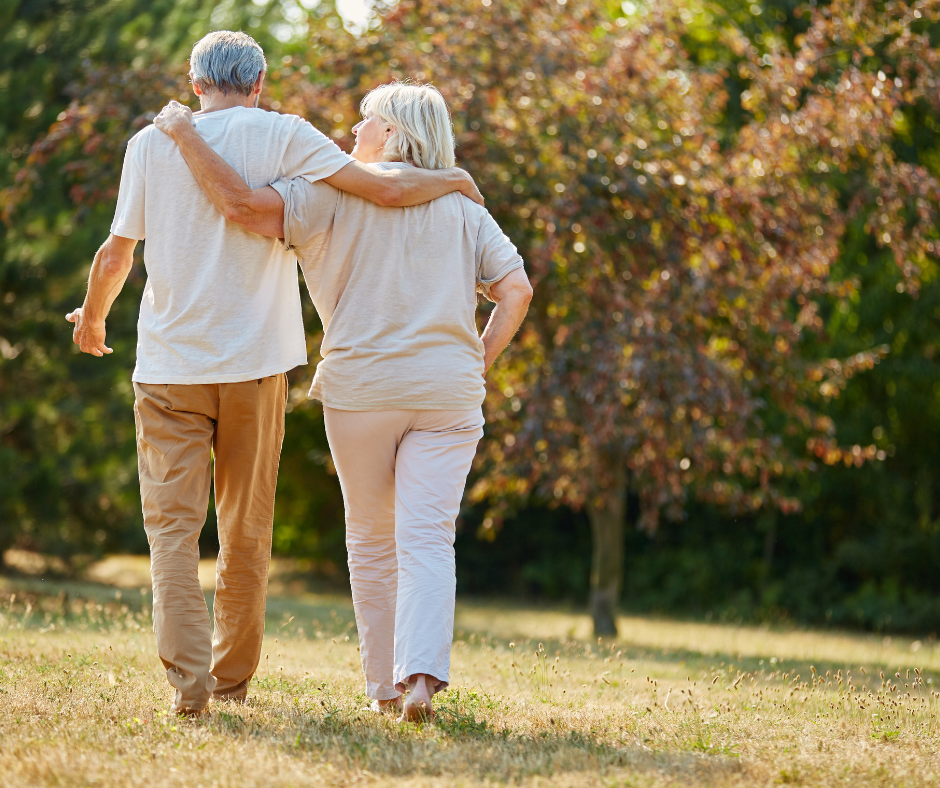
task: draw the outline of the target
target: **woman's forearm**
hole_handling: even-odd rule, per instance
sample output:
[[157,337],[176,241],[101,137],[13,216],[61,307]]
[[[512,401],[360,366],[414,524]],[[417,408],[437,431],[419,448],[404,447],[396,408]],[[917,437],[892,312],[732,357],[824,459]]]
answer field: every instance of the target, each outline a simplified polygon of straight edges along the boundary
[[491,286],[490,293],[496,304],[481,337],[484,347],[484,376],[500,354],[508,345],[523,321],[533,294],[533,291],[523,268],[519,267]]
[[352,161],[330,177],[324,179],[326,183],[341,190],[364,198],[383,206],[406,207],[425,203],[455,191],[460,192],[482,205],[483,200],[471,176],[463,170],[456,168],[436,170],[409,168],[380,169],[356,161]]
[[522,294],[513,294],[499,301],[496,305],[481,337],[484,347],[484,375],[488,371],[497,358],[509,344],[525,317],[530,299]]

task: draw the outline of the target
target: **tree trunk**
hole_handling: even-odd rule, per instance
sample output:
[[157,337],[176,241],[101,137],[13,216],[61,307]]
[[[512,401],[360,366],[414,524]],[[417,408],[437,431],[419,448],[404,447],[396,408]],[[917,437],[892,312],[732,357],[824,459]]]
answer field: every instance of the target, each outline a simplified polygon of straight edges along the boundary
[[777,510],[769,509],[757,519],[758,529],[764,531],[763,559],[760,580],[760,588],[763,604],[767,603],[766,593],[771,582],[777,534]]
[[590,501],[587,508],[592,530],[593,550],[590,596],[590,607],[594,625],[594,634],[600,636],[616,636],[616,614],[622,587],[624,556],[624,530],[627,478],[624,463],[613,459],[608,470],[609,486],[599,491],[594,500]]

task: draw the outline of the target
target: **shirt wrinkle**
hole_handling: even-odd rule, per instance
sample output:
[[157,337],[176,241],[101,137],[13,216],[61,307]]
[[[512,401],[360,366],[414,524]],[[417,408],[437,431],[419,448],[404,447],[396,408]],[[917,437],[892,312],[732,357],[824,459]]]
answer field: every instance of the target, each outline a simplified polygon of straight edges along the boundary
[[[133,137],[127,145],[112,233],[145,241],[144,262],[148,277],[140,307],[135,381],[147,383],[188,383],[235,382],[274,375],[306,362],[306,345],[294,256],[274,239],[266,239],[224,219],[202,191],[171,139],[150,125]],[[298,117],[251,108],[234,108],[195,117],[198,132],[254,188],[284,177],[306,175],[315,179],[329,177],[350,162],[350,158],[307,122]]]
[[[462,410],[478,408],[484,398],[483,349],[475,319],[477,292],[524,265],[514,246],[484,209],[454,193],[425,204],[406,208],[385,208],[322,183],[311,184],[300,178],[272,184],[285,200],[285,239],[291,238],[324,330],[319,362],[309,395],[330,407],[345,410],[382,410],[387,409]],[[404,166],[395,162],[372,166],[387,169]]]

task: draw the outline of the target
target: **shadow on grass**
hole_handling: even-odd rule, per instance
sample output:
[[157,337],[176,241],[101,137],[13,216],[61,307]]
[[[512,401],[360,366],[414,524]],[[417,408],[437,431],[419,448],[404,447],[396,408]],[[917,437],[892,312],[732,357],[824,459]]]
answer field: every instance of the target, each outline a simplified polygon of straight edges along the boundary
[[[927,668],[918,661],[915,653],[905,654],[899,662],[868,660],[858,663],[842,659],[778,657],[779,648],[770,648],[763,654],[745,655],[729,651],[703,651],[687,648],[637,646],[626,636],[596,642],[592,637],[536,637],[529,632],[501,630],[496,638],[485,627],[462,621],[456,633],[458,640],[473,643],[473,637],[479,642],[504,645],[516,643],[516,650],[533,649],[536,644],[542,646],[545,653],[571,658],[580,656],[604,658],[618,655],[622,660],[651,662],[686,668],[690,671],[720,671],[758,675],[788,674],[790,680],[798,674],[803,680],[811,680],[813,667],[819,674],[853,671],[856,685],[878,686],[880,679],[874,678],[882,671],[893,676],[899,669],[903,671],[917,667],[925,678],[940,679],[940,670]],[[524,618],[527,612],[545,612],[541,606],[513,606],[511,602],[500,601],[493,604],[492,609],[503,613],[510,612]],[[782,630],[778,633],[817,631],[822,635],[864,639],[865,635],[852,632],[793,628]],[[459,604],[473,608],[485,608],[486,604],[478,600],[467,601],[461,600]],[[651,616],[651,620],[682,626],[685,622],[660,619]],[[861,666],[865,667],[867,674],[858,674]],[[577,611],[558,611],[577,615]],[[699,626],[706,622],[691,622]]]
[[221,704],[195,724],[204,726],[217,735],[249,740],[265,739],[276,743],[283,751],[297,757],[315,756],[351,770],[363,769],[374,774],[394,776],[471,776],[509,783],[523,777],[552,776],[575,772],[609,773],[623,770],[704,776],[711,779],[742,770],[736,754],[696,746],[702,737],[679,743],[678,748],[654,750],[644,744],[637,735],[618,730],[589,732],[551,727],[528,733],[492,725],[487,715],[498,716],[500,701],[468,690],[448,690],[436,707],[437,721],[427,725],[399,724],[393,717],[346,706],[330,698],[324,685],[311,691],[295,686],[294,707],[266,708],[264,698],[243,705]]

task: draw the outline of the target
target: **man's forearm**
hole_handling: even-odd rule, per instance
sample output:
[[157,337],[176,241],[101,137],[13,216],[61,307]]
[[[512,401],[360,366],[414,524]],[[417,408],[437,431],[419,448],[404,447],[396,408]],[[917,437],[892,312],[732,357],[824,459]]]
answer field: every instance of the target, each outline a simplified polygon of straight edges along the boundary
[[[383,205],[402,207],[425,203],[449,193],[468,189],[474,184],[467,174],[459,169],[433,170],[406,168],[384,170],[365,166],[358,162],[352,162],[324,181],[337,188],[361,196]],[[192,126],[174,132],[173,138],[197,181],[217,210],[232,221],[244,222],[246,215],[264,208],[257,190],[252,190],[237,172],[205,142]]]
[[106,335],[105,320],[114,301],[121,289],[133,264],[133,253],[137,240],[111,234],[96,254],[90,272],[88,289],[83,306],[66,315],[66,320],[74,324],[73,341],[83,352],[99,357],[109,354],[113,351],[105,343]]
[[82,309],[85,320],[91,323],[99,323],[104,322],[114,301],[124,285],[133,263],[133,248],[128,239],[121,239],[125,243],[115,243],[112,235],[102,246],[96,254],[90,271],[88,289]]
[[228,218],[241,211],[251,211],[252,190],[237,172],[203,140],[193,126],[177,131],[173,136],[188,166],[202,189],[216,208]]

